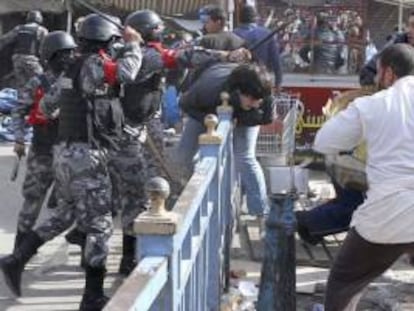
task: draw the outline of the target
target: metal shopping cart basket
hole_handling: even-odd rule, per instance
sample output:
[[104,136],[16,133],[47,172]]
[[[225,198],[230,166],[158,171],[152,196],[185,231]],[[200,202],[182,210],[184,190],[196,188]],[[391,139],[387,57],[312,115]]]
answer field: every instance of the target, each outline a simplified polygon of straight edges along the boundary
[[297,94],[282,93],[275,98],[274,107],[274,121],[270,124],[262,126],[260,130],[256,148],[256,153],[259,160],[264,168],[269,192],[274,193],[289,191],[294,182],[297,192],[306,193],[308,189],[308,178],[307,171],[299,167],[290,167],[294,165],[293,157],[295,148],[295,133],[297,120],[303,111],[303,104]]
[[[274,121],[270,124],[261,126],[256,148],[256,153],[258,157],[272,158],[274,159],[281,155],[287,155],[295,149],[295,134],[296,122],[300,113],[303,111],[303,103],[299,100],[299,96],[295,94],[282,93],[276,97],[274,101]],[[281,164],[286,166],[286,162]]]

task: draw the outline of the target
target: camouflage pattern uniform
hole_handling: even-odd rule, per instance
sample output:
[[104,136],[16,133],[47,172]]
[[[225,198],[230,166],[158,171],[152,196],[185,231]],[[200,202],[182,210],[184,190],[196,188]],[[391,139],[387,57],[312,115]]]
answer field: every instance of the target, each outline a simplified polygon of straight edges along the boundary
[[58,204],[48,219],[40,224],[35,231],[43,241],[47,241],[53,239],[71,226],[75,221],[80,231],[88,233],[85,249],[85,258],[90,266],[100,267],[105,265],[108,250],[107,242],[113,231],[113,226],[110,206],[111,194],[111,185],[105,162],[105,150],[92,150],[87,143],[74,143],[67,145],[63,143],[58,145],[55,151],[55,158],[54,167],[56,171],[56,184]]
[[[18,231],[27,232],[32,229],[38,217],[48,191],[54,180],[54,173],[52,168],[53,162],[53,147],[54,141],[49,141],[49,144],[39,144],[37,135],[43,134],[35,130],[30,149],[27,158],[27,168],[22,191],[24,199],[23,205],[18,217]],[[39,76],[36,76],[29,80],[20,93],[18,93],[18,99],[19,105],[12,110],[12,125],[16,142],[24,143],[25,129],[27,125],[25,118],[33,107],[36,90],[43,85]],[[49,84],[53,84],[56,78],[51,71],[46,71],[43,77]],[[53,199],[48,202],[55,202]]]
[[152,150],[149,146],[148,141],[144,144],[144,157],[147,162],[147,172],[148,178],[159,176],[166,178],[168,177],[163,170],[158,158],[153,153],[158,152],[161,157],[165,160],[164,147],[164,131],[163,133],[164,126],[162,122],[160,117],[156,116],[150,120],[146,124],[147,136],[147,140],[149,135],[150,136],[156,148],[156,151]]
[[[38,55],[38,51],[35,51],[32,55],[19,53],[18,51],[15,51],[12,57],[13,69],[13,73],[16,83],[16,89],[21,90],[27,82],[29,80],[33,77],[42,73],[43,71]],[[0,50],[5,46],[10,44],[14,44],[19,39],[19,33],[23,27],[30,25],[36,27],[37,27],[37,38],[38,42],[37,46],[39,47],[48,33],[47,29],[40,25],[27,24],[25,25],[19,25],[14,28],[0,38]]]
[[115,208],[121,210],[121,214],[123,233],[126,235],[134,236],[133,225],[134,220],[140,213],[148,208],[148,199],[145,193],[145,184],[148,179],[145,156],[142,145],[139,139],[139,134],[143,131],[137,127],[135,134],[124,132],[121,142],[119,144],[119,150],[109,150],[109,156],[108,167],[112,182],[113,191],[112,196],[112,201]]
[[[59,201],[58,206],[50,218],[35,230],[42,239],[48,240],[65,231],[76,220],[78,227],[87,235],[84,253],[86,264],[92,267],[104,267],[108,251],[107,242],[112,233],[113,227],[111,211],[111,184],[106,164],[108,149],[102,146],[98,148],[94,144],[81,142],[67,142],[63,141],[57,150],[55,160],[56,181],[58,189],[62,189],[58,194]],[[94,54],[85,59],[81,69],[79,79],[82,92],[95,98],[94,105],[96,110],[104,106],[104,102],[109,100],[105,97],[97,97],[97,94],[104,94],[108,87],[104,82],[103,59],[98,55]],[[142,58],[139,44],[131,42],[127,44],[122,58],[118,59],[117,78],[119,82],[132,82],[140,69]],[[47,115],[51,114],[58,108],[61,90],[66,87],[68,83],[67,79],[59,79],[50,92],[46,94],[41,104],[42,109]],[[62,125],[63,116],[59,117]],[[65,203],[61,204],[60,200],[64,199]]]

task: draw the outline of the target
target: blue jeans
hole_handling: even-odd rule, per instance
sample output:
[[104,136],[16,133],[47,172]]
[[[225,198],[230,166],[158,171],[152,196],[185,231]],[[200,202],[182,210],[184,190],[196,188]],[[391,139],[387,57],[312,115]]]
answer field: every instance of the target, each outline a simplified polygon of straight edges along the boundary
[[168,85],[164,93],[162,101],[163,105],[162,104],[162,109],[163,123],[167,125],[167,127],[172,127],[177,124],[180,120],[180,110],[178,104],[178,97],[177,90],[174,86],[170,85]]
[[[268,212],[268,202],[264,175],[261,167],[256,158],[256,144],[259,132],[260,126],[235,126],[233,133],[233,139],[234,153],[236,168],[240,176],[243,190],[246,197],[248,211],[250,215],[262,215]],[[192,171],[194,164],[194,157],[198,150],[198,136],[206,131],[204,125],[193,118],[189,117],[185,125],[176,153],[176,158],[180,165],[187,170]]]
[[235,126],[233,133],[233,143],[236,168],[240,175],[243,192],[246,196],[247,208],[250,215],[260,215],[267,214],[269,210],[268,200],[266,190],[266,184],[262,168],[256,158],[256,145],[260,128],[260,126]]
[[194,158],[198,150],[198,137],[206,131],[204,125],[195,119],[189,117],[184,125],[184,128],[177,148],[175,152],[175,157],[176,161],[181,167],[186,175],[191,175],[193,170],[195,161]]

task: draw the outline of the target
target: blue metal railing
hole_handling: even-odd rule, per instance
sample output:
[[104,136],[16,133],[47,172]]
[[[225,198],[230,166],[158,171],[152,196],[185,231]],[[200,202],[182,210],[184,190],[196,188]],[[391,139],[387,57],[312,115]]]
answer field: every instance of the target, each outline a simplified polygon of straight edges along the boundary
[[118,290],[106,307],[105,311],[132,310],[181,310],[198,311],[219,309],[221,293],[228,283],[229,261],[233,213],[240,199],[239,183],[234,170],[232,138],[232,111],[229,105],[218,107],[218,122],[210,115],[206,121],[207,133],[200,136],[200,159],[191,177],[171,212],[166,212],[162,205],[168,193],[161,190],[149,194],[152,198],[152,209],[138,217],[135,224],[138,239],[137,244],[139,264]]

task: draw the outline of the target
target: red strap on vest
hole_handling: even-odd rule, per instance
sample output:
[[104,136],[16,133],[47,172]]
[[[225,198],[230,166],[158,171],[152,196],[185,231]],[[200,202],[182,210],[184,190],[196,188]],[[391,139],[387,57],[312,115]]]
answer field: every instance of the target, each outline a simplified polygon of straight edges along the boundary
[[168,49],[164,47],[163,47],[162,43],[158,42],[150,42],[149,41],[148,46],[153,48],[157,50],[161,55],[162,60],[165,67],[165,68],[170,69],[175,69],[178,67],[177,60],[177,50],[172,49]]
[[102,58],[104,62],[103,65],[105,82],[112,86],[116,84],[117,80],[117,63],[107,54],[102,50],[101,51],[100,49],[99,54]]
[[44,95],[44,91],[42,87],[38,87],[35,93],[34,100],[33,104],[28,117],[27,119],[27,123],[33,126],[34,125],[45,125],[48,123],[48,119],[46,117],[40,109],[40,102]]

